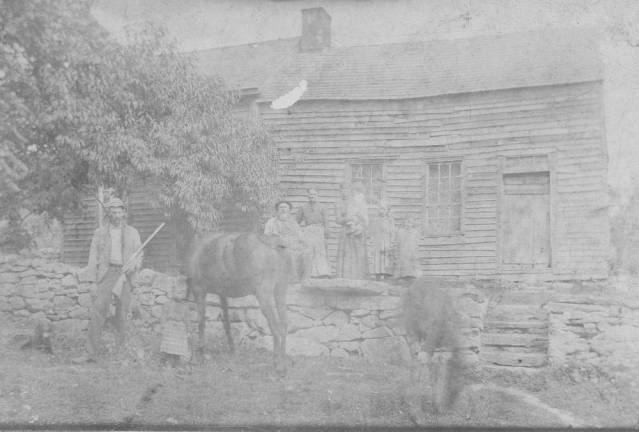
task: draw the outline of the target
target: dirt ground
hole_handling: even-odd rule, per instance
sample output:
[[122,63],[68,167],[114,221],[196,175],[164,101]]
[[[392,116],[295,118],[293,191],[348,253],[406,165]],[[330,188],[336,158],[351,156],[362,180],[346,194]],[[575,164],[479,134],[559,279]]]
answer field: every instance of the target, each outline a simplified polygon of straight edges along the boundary
[[[104,333],[108,351],[98,364],[74,365],[70,360],[83,352],[84,340],[56,336],[53,355],[31,350],[20,350],[15,343],[15,335],[28,333],[31,328],[29,322],[0,316],[0,428],[15,425],[118,425],[169,426],[174,425],[207,426],[215,425],[410,426],[414,425],[403,397],[407,376],[406,370],[398,366],[371,363],[363,359],[352,359],[292,357],[288,375],[281,379],[273,373],[270,352],[241,346],[235,355],[230,355],[222,341],[210,341],[206,357],[200,364],[187,364],[174,368],[164,366],[157,351],[157,338],[150,332],[132,330],[127,345],[118,351],[113,348],[111,332]],[[499,369],[479,368],[465,372],[466,387],[456,404],[445,414],[435,414],[424,396],[425,425],[502,426],[600,426],[637,427],[639,417],[639,381],[627,371],[607,375],[596,368],[575,365],[533,372]]]

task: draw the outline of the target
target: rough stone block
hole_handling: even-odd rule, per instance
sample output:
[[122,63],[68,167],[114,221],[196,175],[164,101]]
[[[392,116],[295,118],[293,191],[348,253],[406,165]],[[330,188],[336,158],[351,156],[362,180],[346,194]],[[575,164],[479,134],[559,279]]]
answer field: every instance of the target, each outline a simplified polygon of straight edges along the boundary
[[363,332],[362,336],[364,339],[379,338],[384,338],[388,337],[393,336],[393,335],[392,331],[388,328],[384,326],[380,327],[379,327]]
[[264,334],[270,333],[270,329],[267,321],[261,310],[251,308],[246,311],[246,321],[250,327],[259,331]]
[[338,357],[345,358],[350,357],[349,353],[345,350],[340,348],[333,348],[330,352],[330,356],[333,357]]
[[333,313],[331,309],[324,307],[311,308],[307,307],[293,306],[289,306],[289,310],[295,311],[309,318],[314,321],[321,321],[330,314]]
[[20,283],[20,285],[34,285],[34,287],[38,280],[38,278],[34,275],[32,276],[30,276],[21,278]]
[[73,288],[77,287],[78,283],[77,279],[74,276],[70,275],[66,275],[62,280],[62,286],[66,288]]
[[77,291],[80,293],[85,293],[94,292],[97,286],[93,283],[88,282],[84,282],[78,285]]
[[25,298],[34,298],[38,297],[39,292],[38,291],[35,286],[36,285],[21,285],[19,291],[20,291],[20,295],[24,297]]
[[319,326],[311,328],[299,330],[295,334],[296,337],[309,339],[314,341],[321,342],[327,342],[332,340],[336,340],[339,331],[336,327],[332,326]]
[[345,312],[341,311],[335,311],[331,313],[326,317],[322,320],[325,325],[334,325],[338,327],[341,327],[345,325],[349,322],[349,317]]
[[25,301],[27,309],[32,312],[37,311],[43,311],[49,309],[51,305],[50,302],[36,298],[26,298]]
[[151,312],[152,316],[159,319],[161,317],[162,313],[162,306],[157,305],[151,307]]
[[287,355],[322,356],[329,355],[329,350],[326,346],[322,344],[304,337],[290,336],[287,339]]
[[156,272],[150,269],[146,268],[138,272],[136,276],[136,281],[137,285],[141,286],[145,285],[148,286],[152,285],[156,274]]
[[393,318],[402,316],[404,311],[400,308],[397,309],[385,310],[384,310],[379,313],[379,318],[383,320],[385,320],[389,318]]
[[66,296],[63,296],[58,295],[54,296],[53,301],[54,307],[58,310],[65,310],[70,309],[74,304],[75,306],[75,301]]
[[350,315],[355,318],[362,317],[367,315],[371,313],[370,312],[369,310],[361,309],[356,309],[352,311]]
[[229,314],[229,320],[232,322],[245,322],[246,320],[246,309],[234,308],[229,308],[228,312]]
[[324,293],[320,292],[316,293],[309,291],[304,291],[300,289],[298,285],[289,287],[287,294],[287,304],[305,307],[314,308],[320,308],[325,306],[325,297]]
[[17,310],[22,309],[26,306],[22,297],[14,296],[9,298],[9,302],[14,310]]
[[340,341],[351,341],[361,339],[362,335],[359,329],[359,327],[353,324],[347,324],[339,329],[339,331],[333,340]]
[[212,294],[208,293],[207,295],[206,293],[206,303],[210,305],[219,306],[220,304],[219,296],[215,295],[217,294]]
[[376,328],[379,324],[379,320],[377,316],[375,314],[371,314],[361,318],[360,323],[362,330]]
[[234,341],[240,343],[252,332],[252,330],[247,323],[243,322],[237,322],[235,323],[231,323],[231,334]]
[[404,338],[395,336],[391,337],[364,340],[361,344],[361,350],[363,355],[373,361],[393,364],[398,365],[405,364],[410,358],[410,352],[407,344]]
[[19,277],[23,279],[29,277],[34,277],[38,275],[40,273],[30,268],[19,273]]
[[15,285],[11,283],[0,283],[0,297],[9,296],[16,294],[17,289],[17,285]]
[[334,345],[350,353],[355,354],[359,354],[360,350],[360,342],[358,341],[341,341],[343,342],[338,342],[334,343]]
[[314,321],[306,316],[296,311],[290,311],[290,309],[287,313],[287,323],[289,332],[294,332],[298,330],[303,329],[310,328],[314,326]]
[[271,335],[265,335],[258,334],[253,338],[247,340],[248,344],[254,347],[272,351],[273,347],[273,340]]
[[23,317],[28,317],[30,316],[30,312],[28,310],[24,309],[22,309],[14,311],[14,315],[16,316]]
[[37,313],[33,313],[30,317],[30,321],[35,324],[47,320],[46,314],[43,312],[35,312]]
[[0,283],[4,284],[9,283],[17,283],[20,279],[17,273],[0,273]]
[[48,279],[46,278],[40,278],[42,279],[38,279],[35,286],[36,290],[41,292],[43,291],[47,291],[49,288],[50,284]]
[[138,302],[143,305],[146,306],[151,306],[155,304],[155,298],[153,294],[149,293],[142,293],[137,296],[137,298]]
[[222,311],[220,307],[212,306],[207,305],[205,309],[205,313],[207,320],[216,321],[216,320],[220,320],[221,318]]
[[73,319],[89,319],[89,313],[87,308],[80,306],[74,306],[69,312],[69,317]]
[[4,312],[12,310],[12,306],[9,301],[6,300],[2,298],[0,298],[0,311],[2,311]]
[[162,304],[168,303],[169,299],[167,296],[162,295],[155,298],[155,303],[163,305]]
[[325,299],[325,304],[330,307],[337,309],[344,310],[364,309],[367,310],[389,310],[401,307],[401,298],[398,296],[381,296],[365,297],[331,296]]
[[91,306],[92,302],[90,294],[86,293],[85,293],[78,295],[78,302],[80,306],[87,307],[87,308]]
[[259,308],[259,304],[256,297],[252,295],[247,296],[235,298],[229,298],[228,301],[229,307],[236,308]]

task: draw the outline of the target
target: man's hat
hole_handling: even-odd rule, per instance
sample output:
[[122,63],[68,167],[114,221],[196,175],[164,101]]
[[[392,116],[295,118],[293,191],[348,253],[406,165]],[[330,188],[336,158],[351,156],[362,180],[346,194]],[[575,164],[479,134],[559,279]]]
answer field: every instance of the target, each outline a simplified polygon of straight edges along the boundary
[[125,206],[122,200],[116,197],[112,197],[105,205],[105,208],[116,208],[118,207],[125,208]]

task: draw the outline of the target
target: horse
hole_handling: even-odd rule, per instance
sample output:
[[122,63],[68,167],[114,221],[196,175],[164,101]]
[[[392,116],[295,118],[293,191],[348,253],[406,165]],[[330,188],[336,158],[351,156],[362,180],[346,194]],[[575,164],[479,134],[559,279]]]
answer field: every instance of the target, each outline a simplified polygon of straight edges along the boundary
[[282,376],[286,371],[286,337],[287,333],[286,300],[291,264],[290,254],[277,236],[269,236],[252,233],[217,233],[205,237],[196,247],[189,261],[188,274],[186,280],[188,291],[196,301],[198,314],[199,350],[203,351],[204,345],[206,294],[213,293],[219,295],[225,332],[228,340],[230,351],[235,352],[231,333],[227,298],[242,297],[255,294],[261,310],[267,320],[273,339],[273,350],[275,369]]
[[[422,384],[424,378],[429,378],[431,387],[431,398],[436,412],[444,412],[453,404],[461,389],[461,361],[459,343],[459,318],[452,295],[445,288],[455,287],[455,283],[438,278],[428,278],[424,277],[415,280],[407,289],[404,299],[404,312],[406,335],[411,355],[409,367],[409,376],[410,382],[407,388],[409,398],[408,402],[414,404],[408,409],[418,411],[410,414],[421,416],[422,410],[421,404]],[[430,377],[425,377],[424,368],[428,370]],[[415,403],[416,396],[420,402]]]

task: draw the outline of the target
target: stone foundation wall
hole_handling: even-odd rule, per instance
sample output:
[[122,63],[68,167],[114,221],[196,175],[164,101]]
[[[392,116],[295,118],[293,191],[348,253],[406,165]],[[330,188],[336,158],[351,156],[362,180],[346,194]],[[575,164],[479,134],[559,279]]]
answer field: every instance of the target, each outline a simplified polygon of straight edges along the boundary
[[[407,349],[401,317],[402,287],[371,281],[349,281],[331,279],[314,281],[309,287],[291,285],[288,296],[288,335],[287,351],[293,355],[362,356],[395,363]],[[549,315],[549,356],[551,363],[560,364],[568,361],[585,362],[611,367],[639,367],[639,294],[607,285],[592,287],[567,283],[560,286],[556,283],[542,291],[546,297],[542,307]],[[48,318],[60,332],[81,332],[87,328],[94,284],[78,281],[76,268],[57,262],[55,256],[0,255],[0,313],[29,318]],[[175,281],[173,277],[146,269],[136,278],[132,304],[133,324],[154,327],[158,332],[162,305],[168,301],[168,294]],[[478,362],[484,317],[488,306],[486,287],[479,288],[469,284],[463,288],[453,290],[462,319],[462,345],[464,355],[469,362]],[[229,300],[233,336],[236,343],[272,348],[267,324],[253,296]],[[225,341],[218,297],[209,294],[206,307],[208,337]],[[195,324],[196,314],[194,304],[191,316]]]
[[544,307],[549,313],[550,324],[549,351],[550,361],[555,364],[574,361],[587,363],[613,369],[624,368],[639,369],[639,295],[628,292],[609,292],[594,294],[555,294]]

